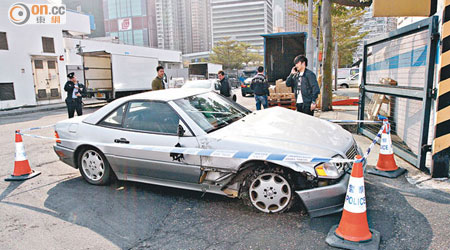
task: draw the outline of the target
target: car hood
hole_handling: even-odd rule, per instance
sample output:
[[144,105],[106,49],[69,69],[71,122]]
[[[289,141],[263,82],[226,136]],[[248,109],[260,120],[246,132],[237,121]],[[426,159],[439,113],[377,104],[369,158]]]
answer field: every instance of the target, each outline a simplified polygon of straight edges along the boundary
[[337,154],[344,156],[346,151],[354,142],[352,135],[340,126],[327,121],[284,108],[275,107],[272,108],[254,112],[242,119],[233,123],[228,126],[207,135],[209,146],[213,148],[220,145],[224,149],[271,152],[278,153],[290,153],[322,157],[331,157]]

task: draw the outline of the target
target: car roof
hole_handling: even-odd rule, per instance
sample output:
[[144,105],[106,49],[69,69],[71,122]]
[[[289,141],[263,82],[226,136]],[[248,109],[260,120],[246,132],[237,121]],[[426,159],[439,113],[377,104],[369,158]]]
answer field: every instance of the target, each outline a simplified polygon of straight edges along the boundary
[[169,89],[154,91],[150,91],[142,93],[120,98],[105,106],[95,112],[91,114],[82,121],[90,124],[95,124],[107,114],[114,110],[121,105],[126,102],[134,100],[140,100],[159,101],[168,102],[174,100],[185,98],[191,96],[210,92],[210,89],[203,89],[191,88],[193,89],[185,88],[172,88],[174,89]]
[[208,90],[200,89],[195,89],[193,88],[191,89],[172,88],[170,89],[161,90],[155,91],[150,91],[125,97],[124,98],[123,100],[129,101],[130,100],[144,100],[163,101],[167,102],[173,100],[181,99],[187,97],[203,93],[208,92]]

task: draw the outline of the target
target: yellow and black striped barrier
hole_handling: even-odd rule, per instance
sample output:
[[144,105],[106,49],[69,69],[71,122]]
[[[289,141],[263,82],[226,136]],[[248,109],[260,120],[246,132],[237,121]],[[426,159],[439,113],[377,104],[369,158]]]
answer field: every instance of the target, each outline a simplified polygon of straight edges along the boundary
[[432,148],[433,162],[431,173],[432,177],[449,177],[450,139],[450,0],[446,0],[442,20],[442,30],[441,35],[442,39],[441,46],[441,62],[440,75],[437,95],[436,112],[436,116],[435,135]]

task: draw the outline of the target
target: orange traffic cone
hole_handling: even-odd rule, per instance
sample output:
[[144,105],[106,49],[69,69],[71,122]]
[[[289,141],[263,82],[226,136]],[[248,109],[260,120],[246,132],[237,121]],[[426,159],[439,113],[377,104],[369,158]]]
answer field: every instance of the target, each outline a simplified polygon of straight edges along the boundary
[[23,144],[22,137],[19,130],[17,130],[15,134],[15,157],[14,170],[13,175],[12,175],[4,180],[7,181],[20,181],[29,179],[34,177],[40,174],[40,172],[32,170],[26,156],[25,150]]
[[368,173],[382,176],[390,178],[395,178],[403,174],[406,170],[398,167],[395,161],[393,151],[390,130],[390,125],[388,121],[384,121],[385,126],[381,135],[380,150],[378,161],[375,169],[368,169]]
[[[327,236],[326,241],[330,246],[349,249],[378,249],[380,241],[380,233],[372,229],[369,229],[366,211],[366,204],[364,182],[362,162],[354,162],[351,175],[349,182],[342,215],[339,225],[334,225],[330,230]],[[357,155],[356,158],[358,160],[362,159],[361,155]]]

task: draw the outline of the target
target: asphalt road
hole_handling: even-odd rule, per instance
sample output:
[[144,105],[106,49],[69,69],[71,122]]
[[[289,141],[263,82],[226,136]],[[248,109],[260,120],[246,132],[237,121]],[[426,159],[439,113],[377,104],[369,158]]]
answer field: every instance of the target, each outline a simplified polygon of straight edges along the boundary
[[[95,186],[87,184],[80,176],[79,172],[59,161],[52,149],[53,142],[30,138],[23,138],[27,154],[33,169],[43,172],[40,176],[24,182],[4,182],[4,178],[12,173],[14,160],[14,130],[51,124],[66,118],[65,110],[59,110],[0,118],[0,214],[0,248],[5,249],[331,249],[324,241],[331,226],[340,222],[340,214],[316,218],[311,218],[298,207],[287,213],[279,215],[268,215],[256,212],[242,204],[240,200],[215,195],[129,182],[116,182],[109,186]],[[449,193],[432,189],[420,189],[408,183],[404,176],[394,180],[366,175],[366,191],[369,225],[380,232],[382,236],[381,249],[450,249]],[[255,101],[252,97],[241,98],[238,94],[240,103],[251,108]],[[53,137],[53,131],[49,129],[32,132]],[[86,114],[96,109],[85,109]]]

